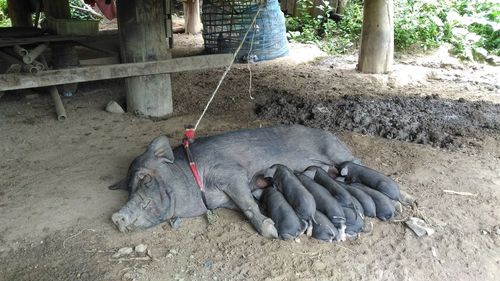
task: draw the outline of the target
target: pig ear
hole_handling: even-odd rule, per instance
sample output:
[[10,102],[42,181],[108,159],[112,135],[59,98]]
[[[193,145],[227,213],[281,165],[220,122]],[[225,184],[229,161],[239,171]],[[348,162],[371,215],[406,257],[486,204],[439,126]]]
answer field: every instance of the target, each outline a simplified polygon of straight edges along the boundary
[[126,179],[123,179],[118,182],[110,186],[108,186],[108,189],[113,190],[128,190],[127,183]]
[[148,147],[148,151],[151,151],[156,157],[165,159],[168,163],[173,163],[174,159],[173,152],[168,139],[166,136],[159,136],[152,141]]

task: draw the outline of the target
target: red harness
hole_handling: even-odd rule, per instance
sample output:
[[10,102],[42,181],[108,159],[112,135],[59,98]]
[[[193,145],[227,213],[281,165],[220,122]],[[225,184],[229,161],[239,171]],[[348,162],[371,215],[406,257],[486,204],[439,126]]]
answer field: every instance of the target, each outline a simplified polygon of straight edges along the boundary
[[184,128],[186,129],[185,130],[184,137],[182,142],[184,147],[191,171],[199,188],[202,193],[203,199],[204,199],[205,188],[204,187],[203,182],[198,172],[198,170],[195,162],[189,147],[192,142],[194,141],[195,135],[195,130],[193,126],[189,125]]

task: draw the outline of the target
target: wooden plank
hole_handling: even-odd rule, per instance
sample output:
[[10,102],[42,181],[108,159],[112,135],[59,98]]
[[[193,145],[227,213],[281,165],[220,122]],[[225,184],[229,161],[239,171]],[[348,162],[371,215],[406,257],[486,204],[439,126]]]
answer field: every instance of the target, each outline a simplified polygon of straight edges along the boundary
[[108,56],[110,57],[105,57],[88,59],[80,60],[80,65],[83,66],[105,65],[115,64],[119,64],[120,63],[119,58],[118,56]]
[[0,75],[0,91],[50,86],[55,85],[111,79],[173,73],[214,68],[228,65],[232,59],[233,54],[217,54],[215,55],[208,55],[188,57],[157,61],[96,66],[92,66],[68,69],[63,69],[44,71],[37,74],[22,73],[8,74],[4,74]]
[[107,32],[109,33],[105,33],[88,36],[80,35],[47,35],[25,38],[0,38],[0,47],[6,47],[16,45],[23,45],[39,43],[50,42],[62,42],[67,41],[84,42],[88,42],[92,43],[97,40],[104,39],[113,39],[118,37],[117,33]]

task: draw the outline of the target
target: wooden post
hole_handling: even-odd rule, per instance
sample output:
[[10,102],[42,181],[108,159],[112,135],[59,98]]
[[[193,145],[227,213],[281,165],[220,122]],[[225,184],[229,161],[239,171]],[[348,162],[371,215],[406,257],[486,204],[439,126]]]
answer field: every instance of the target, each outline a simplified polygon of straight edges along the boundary
[[184,15],[185,29],[185,33],[188,34],[196,34],[200,32],[202,27],[201,25],[201,21],[199,7],[200,5],[199,0],[185,0],[183,3]]
[[[168,46],[168,42],[165,36],[165,26],[163,18],[163,5],[162,1],[156,0],[138,0],[134,1],[126,0],[117,0],[117,12],[120,40],[121,56],[122,62],[140,62],[170,59],[171,55]],[[127,104],[127,111],[132,112],[141,116],[159,117],[163,117],[173,112],[171,85],[170,74],[158,74],[145,76],[126,78]]]
[[394,26],[393,22],[394,6],[393,0],[372,0],[368,1],[364,1],[364,14],[362,31],[361,44],[358,62],[358,70],[364,73],[386,73],[390,71],[393,63],[394,49]]
[[7,0],[8,8],[8,12],[11,22],[12,26],[17,27],[32,27],[33,25],[31,15],[31,8],[29,0]]

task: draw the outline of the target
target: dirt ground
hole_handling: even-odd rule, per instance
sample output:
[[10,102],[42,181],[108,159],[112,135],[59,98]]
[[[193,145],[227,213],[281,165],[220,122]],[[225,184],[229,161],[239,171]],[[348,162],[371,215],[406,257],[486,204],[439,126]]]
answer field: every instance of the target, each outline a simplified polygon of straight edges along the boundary
[[[250,97],[248,65],[236,65],[229,74],[200,128],[199,135],[208,135],[233,129],[294,122],[326,128],[335,132],[365,164],[391,176],[407,191],[417,198],[417,208],[407,208],[392,222],[373,221],[374,230],[348,242],[329,244],[302,236],[299,241],[268,240],[258,235],[239,213],[228,210],[217,210],[218,220],[210,226],[204,218],[183,219],[181,227],[174,231],[167,223],[145,231],[125,234],[118,232],[110,220],[110,215],[126,202],[125,192],[107,190],[108,186],[123,177],[131,160],[142,151],[151,139],[160,134],[168,135],[173,143],[180,143],[184,124],[194,123],[224,69],[173,74],[174,115],[167,120],[155,121],[136,117],[131,114],[112,114],[103,110],[109,100],[124,103],[123,80],[81,84],[76,96],[63,98],[69,118],[62,122],[56,120],[50,97],[45,92],[35,96],[8,92],[0,101],[0,280],[359,280],[500,280],[500,131],[499,123],[500,85],[498,68],[482,65],[463,65],[441,52],[428,56],[398,58],[394,73],[389,75],[362,75],[355,72],[356,57],[319,58],[305,64],[318,51],[310,46],[294,45],[290,57],[251,65],[253,86]],[[452,137],[454,146],[431,141],[418,143],[414,138],[397,138],[379,131],[392,129],[411,135],[411,122],[423,122],[419,132],[431,132]],[[131,247],[143,243],[151,250],[152,260],[131,259],[115,260],[110,257],[121,247]],[[422,217],[435,231],[434,235],[419,238],[401,222],[408,216]],[[197,46],[193,52],[201,50],[201,37],[176,35],[176,53],[186,54],[187,46]],[[366,122],[359,115],[373,117],[378,129],[362,131]],[[444,193],[445,189],[472,193],[478,196],[463,196]],[[413,121],[398,126],[399,117]],[[445,127],[448,120],[463,120]],[[317,109],[326,104],[329,111]]]

